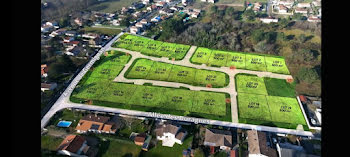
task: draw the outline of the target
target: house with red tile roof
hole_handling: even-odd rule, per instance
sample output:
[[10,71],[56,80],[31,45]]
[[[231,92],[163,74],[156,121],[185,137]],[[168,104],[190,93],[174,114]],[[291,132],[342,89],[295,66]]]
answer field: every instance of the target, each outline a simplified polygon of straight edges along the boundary
[[73,156],[78,157],[88,157],[85,155],[89,149],[89,147],[86,140],[83,136],[75,135],[68,135],[61,143],[58,147],[57,149],[57,153],[63,155]]
[[48,69],[47,64],[42,64],[41,67],[41,77],[47,77],[48,75],[47,76]]

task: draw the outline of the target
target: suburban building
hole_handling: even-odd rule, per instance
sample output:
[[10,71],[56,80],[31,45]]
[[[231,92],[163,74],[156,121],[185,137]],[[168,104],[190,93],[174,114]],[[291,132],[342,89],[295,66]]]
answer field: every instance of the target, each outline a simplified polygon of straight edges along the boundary
[[308,13],[308,9],[304,8],[295,8],[295,11],[293,12],[298,13],[307,14]]
[[271,17],[268,17],[264,18],[260,18],[260,20],[264,23],[278,22],[278,19],[276,18]]
[[75,135],[68,135],[61,143],[58,147],[57,149],[57,153],[63,155],[73,156],[78,157],[87,157],[87,155],[86,155],[90,147],[87,145],[87,141],[86,140],[83,136]]
[[66,31],[65,34],[66,36],[70,36],[73,37],[77,35],[77,32],[75,31]]
[[167,123],[163,123],[161,122],[157,124],[155,131],[157,138],[157,140],[161,140],[162,142],[162,146],[173,147],[173,145],[176,143],[181,145],[184,139],[188,132],[181,128],[181,126],[177,124]]
[[65,54],[68,55],[73,56],[77,56],[78,55],[83,51],[81,47],[77,46],[69,46],[66,50]]
[[48,75],[47,76],[48,69],[47,64],[42,64],[41,67],[41,77],[47,77]]
[[137,22],[135,25],[136,27],[143,28],[144,24],[140,23],[142,22]]
[[319,1],[313,1],[312,4],[316,7],[321,7],[321,2]]
[[73,41],[75,38],[73,37],[64,37],[64,38],[63,42],[66,43]]
[[[218,147],[223,150],[230,150],[233,146],[234,142],[233,144],[232,132],[231,131],[214,129],[206,129],[204,143],[205,146],[216,147]],[[235,141],[235,144],[237,144],[237,141]]]
[[80,120],[75,129],[79,133],[85,133],[89,132],[100,133],[106,133],[113,134],[119,129],[121,124],[116,122],[117,121],[110,121],[110,118],[105,116],[99,116],[95,114],[89,114],[80,119]]
[[[277,150],[273,149],[272,147],[267,145],[267,137],[265,132],[261,132],[256,130],[249,130],[247,131],[248,137],[248,145],[249,157],[278,157]],[[270,145],[272,144],[270,143],[269,143]]]
[[279,6],[278,4],[278,8],[277,6],[279,13],[287,13],[288,12],[288,8],[284,5],[280,4]]
[[142,146],[144,143],[146,138],[146,134],[145,133],[141,133],[137,135],[136,135],[134,139],[134,143],[137,145]]
[[43,91],[43,92],[47,90],[54,90],[57,86],[57,84],[55,83],[41,83],[41,91]]
[[158,1],[155,5],[159,7],[164,7],[166,3],[165,1]]
[[83,38],[94,39],[100,36],[98,35],[100,34],[92,33],[87,33],[82,35]]
[[118,20],[112,20],[112,23],[111,21],[112,25],[117,26],[121,25],[120,24],[120,21]]
[[53,26],[49,25],[43,25],[41,28],[41,32],[45,33],[48,32],[52,31],[54,28]]
[[148,151],[148,149],[150,142],[152,138],[152,136],[148,135],[145,141],[144,140],[144,144],[142,146],[142,150],[147,151]]
[[142,24],[147,24],[148,23],[146,19],[143,19],[139,22]]
[[45,23],[45,25],[49,25],[52,26],[57,29],[59,28],[58,23],[55,21],[53,21],[49,22],[49,21]]
[[321,19],[317,17],[309,16],[311,17],[308,17],[307,21],[312,22],[321,22]]
[[262,4],[259,2],[255,3],[254,2],[254,6],[253,11],[256,12],[260,11],[262,8]]
[[307,8],[311,7],[310,4],[311,3],[299,3],[298,2],[297,7],[302,8]]
[[132,26],[130,29],[130,33],[133,34],[139,34],[140,32],[140,28],[135,26]]
[[77,25],[82,26],[83,24],[82,19],[81,18],[78,18],[74,19],[74,21]]
[[52,32],[51,33],[49,36],[54,37],[57,35],[63,35],[66,31],[66,29],[62,28],[57,30],[56,30]]
[[284,1],[281,0],[277,2],[277,5],[283,5],[287,7],[287,8],[291,8],[293,6],[294,2],[294,0],[282,0]]
[[215,0],[201,0],[201,2],[216,3],[215,2]]

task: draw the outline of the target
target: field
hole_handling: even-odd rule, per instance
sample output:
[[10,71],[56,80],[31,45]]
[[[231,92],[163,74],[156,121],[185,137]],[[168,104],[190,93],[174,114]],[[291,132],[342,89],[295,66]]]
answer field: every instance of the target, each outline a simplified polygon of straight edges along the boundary
[[108,1],[102,2],[88,7],[90,8],[87,9],[92,10],[107,13],[112,13],[122,9],[123,6],[130,6],[133,2],[137,2],[139,0],[112,0]]
[[116,43],[114,43],[113,47],[123,48],[129,50],[141,52],[142,54],[151,56],[160,57],[167,57],[170,59],[180,60],[184,58],[187,52],[190,48],[190,46],[181,44],[163,42],[161,41],[157,41],[146,38],[141,37],[128,34],[124,34]]
[[299,124],[303,125],[305,130],[309,130],[299,105],[296,98],[295,91],[295,83],[288,83],[286,80],[282,79],[269,78],[265,77],[264,78],[252,75],[244,74],[237,74],[236,77],[236,86],[238,94],[237,98],[238,106],[238,114],[240,123],[244,123],[260,125],[275,126],[285,128],[296,129],[297,125]]
[[212,50],[207,48],[199,47],[192,56],[190,60],[193,64],[205,64],[209,66],[218,67],[233,67],[239,69],[244,69],[256,71],[266,71],[274,73],[285,74],[290,74],[285,62],[285,58],[278,56],[265,55],[259,54],[253,54],[241,52],[222,51],[218,50]]
[[208,49],[209,48],[198,47],[194,54],[193,55],[190,60],[193,63],[202,64],[206,64],[208,61],[211,54],[212,50]]
[[259,71],[266,71],[265,57],[263,56],[250,54],[246,54],[246,69],[250,70]]
[[155,80],[175,82],[186,83],[191,85],[200,86],[207,86],[209,83],[213,87],[223,87],[228,85],[229,81],[228,75],[224,73],[216,71],[213,71],[198,69],[187,67],[160,62],[158,62],[146,59],[136,59],[132,65],[125,75],[126,78],[135,79],[144,79]]
[[264,78],[262,78],[252,75],[242,74],[238,74],[235,76],[236,84],[236,91],[239,93],[247,93],[254,94],[267,95],[267,92],[266,87],[264,82]]

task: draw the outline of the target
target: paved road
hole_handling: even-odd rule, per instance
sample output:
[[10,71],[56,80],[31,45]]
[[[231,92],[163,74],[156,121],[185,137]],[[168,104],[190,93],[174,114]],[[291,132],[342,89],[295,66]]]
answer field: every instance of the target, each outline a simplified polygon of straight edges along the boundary
[[113,108],[81,104],[73,103],[69,101],[69,97],[79,81],[85,74],[104,51],[109,49],[122,51],[131,54],[132,58],[114,81],[131,81],[124,78],[124,74],[136,58],[147,58],[156,61],[160,61],[173,64],[192,67],[199,69],[213,70],[227,73],[230,77],[230,82],[228,86],[223,88],[214,88],[198,87],[180,83],[174,83],[161,81],[145,80],[137,80],[133,79],[132,81],[138,84],[142,84],[145,82],[152,82],[156,85],[165,86],[172,86],[176,87],[183,86],[190,88],[192,90],[197,90],[216,91],[230,93],[231,97],[231,106],[233,122],[226,122],[215,120],[179,116],[175,116],[163,114],[157,114],[157,117],[161,117],[164,119],[168,119],[192,122],[196,122],[204,124],[218,125],[222,126],[233,127],[248,129],[253,129],[272,132],[284,133],[305,136],[313,136],[311,132],[280,128],[237,123],[238,119],[236,97],[237,93],[235,91],[234,76],[238,73],[246,73],[255,74],[262,78],[264,76],[284,79],[292,77],[289,75],[274,74],[269,72],[261,72],[237,69],[233,70],[226,67],[219,68],[215,67],[208,67],[205,65],[196,65],[189,62],[189,59],[197,48],[193,45],[183,60],[179,61],[172,61],[165,57],[161,58],[146,56],[141,53],[117,48],[111,48],[111,45],[124,33],[122,32],[115,37],[98,52],[90,61],[82,71],[78,74],[52,107],[41,120],[41,128],[44,128],[54,114],[59,111],[66,108],[73,108],[97,111],[123,114],[137,116],[150,117],[154,117],[156,116],[148,112],[145,112],[129,110]]

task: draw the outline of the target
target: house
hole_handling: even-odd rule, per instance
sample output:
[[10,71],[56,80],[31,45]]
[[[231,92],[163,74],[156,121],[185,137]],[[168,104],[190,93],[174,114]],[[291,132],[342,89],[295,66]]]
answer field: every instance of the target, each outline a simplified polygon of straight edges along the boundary
[[208,3],[215,3],[215,0],[207,0]]
[[144,24],[140,23],[142,22],[137,22],[135,25],[136,27],[143,28]]
[[86,155],[90,147],[87,145],[87,141],[86,140],[83,136],[75,135],[68,135],[61,143],[58,147],[57,149],[57,153],[63,155],[73,156],[78,157],[87,157],[87,155]]
[[69,46],[66,50],[65,54],[73,56],[77,56],[81,52],[83,51],[81,47],[77,46]]
[[287,8],[291,8],[293,6],[294,2],[294,0],[285,0],[281,1],[281,0],[277,2],[277,5],[283,5],[287,7]]
[[140,32],[140,28],[135,26],[132,26],[130,29],[130,33],[135,34],[139,34]]
[[77,32],[75,31],[66,31],[65,34],[66,36],[70,36],[73,37],[77,35]]
[[47,90],[54,90],[57,86],[57,84],[55,83],[41,83],[41,91],[43,91],[43,92]]
[[51,21],[53,22],[46,22],[45,25],[53,26],[54,28],[58,29],[59,27],[57,22],[55,21]]
[[302,8],[310,8],[310,6],[311,8],[310,3],[299,3],[298,2],[297,7]]
[[146,138],[146,134],[144,133],[143,133],[136,135],[136,137],[134,138],[134,142],[136,145],[143,146],[144,143]]
[[158,1],[156,4],[156,6],[160,7],[164,7],[166,3],[165,1]]
[[121,14],[125,14],[125,13],[129,12],[129,8],[123,7],[122,6],[121,13]]
[[42,64],[41,67],[41,77],[47,77],[48,75],[47,76],[48,69],[46,64]]
[[238,150],[239,149],[233,149],[235,150],[231,150],[230,153],[230,157],[239,157]]
[[161,16],[157,16],[153,18],[152,17],[151,22],[159,22],[161,20],[160,17]]
[[112,20],[112,23],[111,21],[112,25],[117,26],[121,25],[120,24],[120,21],[118,20]]
[[57,30],[56,30],[52,32],[51,33],[49,36],[54,37],[57,35],[63,35],[66,31],[67,30],[62,28]]
[[294,12],[297,13],[307,14],[308,13],[308,9],[304,8],[296,8]]
[[248,147],[249,157],[278,157],[278,155],[277,150],[273,149],[272,147],[267,145],[267,137],[265,132],[261,132],[256,130],[249,130],[247,131],[248,137]]
[[145,24],[146,25],[148,23],[146,19],[142,19],[140,22],[141,24]]
[[93,39],[90,39],[88,42],[90,47],[102,47],[102,38],[98,37],[97,37]]
[[[231,131],[214,129],[206,129],[204,143],[205,146],[215,147],[219,147],[222,150],[230,150],[233,146],[233,140]],[[237,144],[237,141],[236,142]]]
[[264,18],[260,18],[260,20],[264,23],[278,22],[278,19],[276,18],[271,17],[268,17]]
[[280,4],[279,6],[278,4],[278,9],[279,13],[287,13],[288,12],[288,8],[284,5]]
[[198,12],[193,12],[192,14],[191,12],[191,17],[194,18],[198,18],[198,17],[200,13]]
[[179,10],[178,7],[174,6],[173,6],[168,9],[172,10],[177,11]]
[[254,12],[260,11],[262,8],[262,4],[259,2],[255,3],[254,4],[254,9],[253,7]]
[[93,33],[86,33],[81,36],[84,38],[90,39],[94,39],[100,36],[98,35],[100,34]]
[[83,24],[82,19],[81,18],[78,18],[74,19],[74,21],[77,25],[82,26]]
[[312,4],[316,7],[321,7],[321,2],[319,1],[313,1]]
[[301,102],[306,103],[307,102],[307,98],[303,95],[299,95],[299,98]]
[[185,7],[187,4],[187,0],[182,0],[182,3]]
[[76,46],[81,42],[77,41],[71,41],[66,44],[69,46]]
[[66,43],[73,41],[75,38],[73,37],[64,37],[64,38],[63,42]]
[[282,157],[320,157],[315,155],[310,154],[309,155],[307,150],[306,150],[301,146],[294,145],[287,143],[289,144],[281,143],[277,143],[276,145],[278,152],[278,154]]
[[163,123],[161,122],[157,124],[155,131],[157,138],[157,140],[161,140],[162,142],[162,146],[173,147],[174,144],[176,143],[181,145],[184,139],[188,132],[181,128],[181,126],[174,123]]
[[41,32],[45,33],[48,32],[52,31],[54,28],[53,26],[49,25],[43,25],[41,28]]
[[317,17],[313,17],[312,16],[308,17],[307,21],[312,22],[321,22],[321,19]]
[[75,130],[79,133],[85,133],[89,132],[98,133],[104,133],[113,134],[119,129],[121,124],[120,125],[119,121],[111,121],[109,117],[103,116],[99,116],[96,114],[89,114],[80,119],[79,122],[76,127]]

